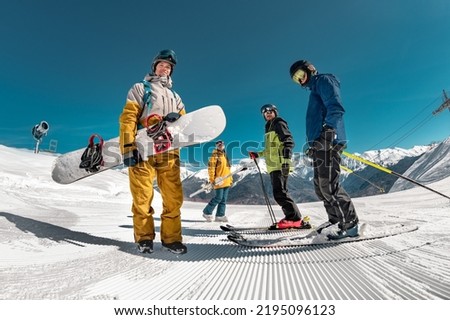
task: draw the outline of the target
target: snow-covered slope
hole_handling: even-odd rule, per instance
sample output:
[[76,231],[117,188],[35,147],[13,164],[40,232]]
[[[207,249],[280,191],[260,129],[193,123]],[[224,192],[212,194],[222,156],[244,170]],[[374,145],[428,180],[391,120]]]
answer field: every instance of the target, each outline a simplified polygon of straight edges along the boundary
[[[127,176],[112,170],[69,185],[58,185],[49,178],[54,156],[0,146],[0,199],[0,268],[1,282],[0,299],[195,299],[244,300],[257,299],[280,300],[365,299],[450,299],[450,204],[448,200],[421,188],[372,197],[355,199],[355,205],[361,220],[367,222],[370,228],[401,223],[420,226],[417,232],[376,240],[322,247],[266,249],[241,248],[227,240],[218,223],[206,223],[200,214],[204,204],[185,201],[182,210],[183,238],[189,249],[187,255],[177,256],[162,249],[159,237],[159,214],[162,209],[160,196],[156,194],[154,201],[156,224],[155,252],[149,256],[138,253],[133,242],[131,203]],[[231,224],[245,226],[268,226],[271,222],[265,206],[229,205],[226,212]],[[327,218],[321,203],[300,204],[301,213],[310,216],[313,224],[319,224]],[[450,194],[450,177],[430,186],[444,193]],[[281,210],[274,206],[277,217],[281,219]],[[266,237],[281,236],[278,232]],[[287,234],[299,234],[297,230]]]
[[[441,180],[450,176],[450,138],[449,138],[428,151],[423,155],[404,173],[404,175],[421,183],[426,184]],[[393,192],[410,188],[416,186],[407,180],[398,179],[390,191]]]

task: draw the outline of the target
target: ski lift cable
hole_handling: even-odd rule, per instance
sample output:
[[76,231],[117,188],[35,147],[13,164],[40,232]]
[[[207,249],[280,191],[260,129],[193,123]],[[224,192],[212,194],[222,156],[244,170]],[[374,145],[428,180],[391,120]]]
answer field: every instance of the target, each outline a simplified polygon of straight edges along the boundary
[[410,136],[427,123],[433,119],[433,115],[429,115],[426,119],[423,120],[418,124],[403,135],[395,141],[390,145],[387,147],[390,148],[394,147],[396,146]]
[[[439,98],[436,98],[435,100],[430,103],[409,120],[393,132],[371,147],[370,146],[369,150],[373,150],[377,146],[383,142],[390,138],[396,134],[412,122],[417,118],[423,113],[426,111],[429,111],[430,107],[434,104],[435,104],[438,99],[439,101]],[[404,141],[402,140],[401,140],[399,141]]]

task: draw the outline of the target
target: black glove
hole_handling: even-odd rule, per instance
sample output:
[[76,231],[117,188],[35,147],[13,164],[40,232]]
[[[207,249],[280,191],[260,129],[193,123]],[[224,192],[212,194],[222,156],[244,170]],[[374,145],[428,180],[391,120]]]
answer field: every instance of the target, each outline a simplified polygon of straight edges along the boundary
[[283,163],[282,165],[281,172],[284,177],[287,177],[288,176],[290,171],[290,167],[288,163]]
[[132,167],[137,165],[138,164],[143,161],[141,156],[140,155],[138,150],[136,149],[133,150],[128,152],[129,153],[124,154],[124,165],[128,167]]
[[257,152],[249,152],[249,157],[254,160],[255,158],[256,160],[259,156]]
[[164,116],[163,120],[169,122],[174,122],[179,119],[181,115],[179,113],[175,112],[170,112],[172,113],[169,113],[165,116]]
[[315,143],[314,148],[317,150],[321,150],[328,151],[332,149],[333,147],[333,141],[334,141],[336,137],[336,133],[334,129],[326,125],[325,124],[319,138]]
[[292,149],[290,148],[286,148],[286,146],[283,150],[283,158],[286,159],[290,159],[292,156]]

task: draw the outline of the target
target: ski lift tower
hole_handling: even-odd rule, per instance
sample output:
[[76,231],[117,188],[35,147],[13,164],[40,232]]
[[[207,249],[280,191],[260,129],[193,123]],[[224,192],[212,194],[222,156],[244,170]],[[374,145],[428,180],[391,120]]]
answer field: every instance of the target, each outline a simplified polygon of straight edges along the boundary
[[41,143],[44,136],[47,135],[48,129],[49,131],[49,124],[45,121],[41,121],[40,123],[35,125],[32,129],[32,135],[36,142],[34,153],[38,153],[39,151],[39,144]]
[[443,102],[440,106],[439,108],[434,111],[433,110],[433,115],[436,115],[440,113],[446,109],[448,109],[450,112],[450,100],[447,95],[444,89],[443,91]]

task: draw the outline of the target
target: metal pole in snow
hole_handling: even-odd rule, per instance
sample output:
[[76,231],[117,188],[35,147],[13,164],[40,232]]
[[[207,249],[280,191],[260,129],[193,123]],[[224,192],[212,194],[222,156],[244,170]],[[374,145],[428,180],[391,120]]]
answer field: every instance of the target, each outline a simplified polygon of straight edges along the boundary
[[426,189],[435,193],[450,200],[450,197],[435,190],[408,177],[404,176],[389,169],[372,162],[356,155],[343,151],[343,155],[347,157],[358,161],[366,164],[386,173],[394,175]]
[[347,167],[340,165],[340,168],[346,171],[365,181],[376,188],[382,193],[386,192],[385,191],[384,188],[380,187],[377,185],[373,183],[369,180],[357,174],[352,170]]

